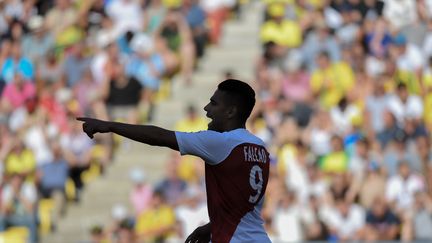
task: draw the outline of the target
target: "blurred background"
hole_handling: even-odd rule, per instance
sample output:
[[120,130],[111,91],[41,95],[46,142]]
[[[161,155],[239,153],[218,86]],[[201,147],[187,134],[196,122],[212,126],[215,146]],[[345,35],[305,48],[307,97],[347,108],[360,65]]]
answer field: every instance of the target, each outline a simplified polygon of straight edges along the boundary
[[220,81],[229,78],[245,80],[256,89],[257,103],[247,127],[264,141],[272,155],[271,174],[262,213],[267,231],[274,242],[306,242],[407,241],[432,242],[432,156],[430,132],[432,125],[432,0],[111,0],[0,0],[0,242],[85,242],[89,243],[134,242],[181,242],[197,227],[208,222],[203,163],[199,158],[180,155],[167,149],[140,144],[109,134],[99,134],[91,141],[74,117],[81,116],[139,124],[154,124],[181,131],[206,130],[207,122],[202,110]]

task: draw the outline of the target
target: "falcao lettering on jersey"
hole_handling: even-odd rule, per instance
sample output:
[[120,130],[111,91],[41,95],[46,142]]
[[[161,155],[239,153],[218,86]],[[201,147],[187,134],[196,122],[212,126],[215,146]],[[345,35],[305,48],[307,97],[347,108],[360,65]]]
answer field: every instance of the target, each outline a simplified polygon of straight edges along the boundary
[[267,161],[267,154],[265,149],[255,146],[245,145],[243,148],[245,159],[245,161],[249,162],[253,162],[266,163]]

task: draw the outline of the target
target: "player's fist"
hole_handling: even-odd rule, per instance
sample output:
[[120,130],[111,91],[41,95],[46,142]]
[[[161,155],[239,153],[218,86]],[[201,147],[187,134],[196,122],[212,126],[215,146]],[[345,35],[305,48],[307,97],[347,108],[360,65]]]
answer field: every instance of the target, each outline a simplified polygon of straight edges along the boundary
[[77,120],[83,122],[83,131],[91,138],[93,138],[94,134],[97,133],[105,133],[110,132],[109,127],[109,122],[91,118],[83,117],[78,117]]
[[185,242],[186,243],[206,243],[210,242],[211,238],[211,235],[210,224],[208,224],[199,227],[192,232],[188,237]]

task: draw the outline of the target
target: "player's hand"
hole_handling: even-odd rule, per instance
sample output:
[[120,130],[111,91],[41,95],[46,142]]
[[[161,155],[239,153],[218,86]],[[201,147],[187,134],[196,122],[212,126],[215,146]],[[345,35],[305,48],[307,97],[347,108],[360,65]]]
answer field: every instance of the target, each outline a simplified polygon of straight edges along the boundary
[[79,120],[77,121],[82,121],[84,122],[82,126],[83,126],[83,131],[91,138],[93,138],[94,134],[97,133],[105,133],[110,132],[109,127],[109,122],[97,119],[90,118],[84,117],[79,117],[75,119]]
[[188,237],[185,242],[186,243],[209,243],[211,238],[211,235],[210,224],[206,224],[206,225],[201,226],[194,230]]

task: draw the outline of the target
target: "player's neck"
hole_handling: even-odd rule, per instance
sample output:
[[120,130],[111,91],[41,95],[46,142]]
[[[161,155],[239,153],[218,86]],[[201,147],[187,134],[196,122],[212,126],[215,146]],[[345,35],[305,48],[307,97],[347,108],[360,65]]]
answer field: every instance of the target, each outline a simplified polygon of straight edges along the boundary
[[244,123],[240,123],[235,122],[231,123],[226,123],[223,129],[224,132],[226,132],[238,129],[245,129],[245,125]]

